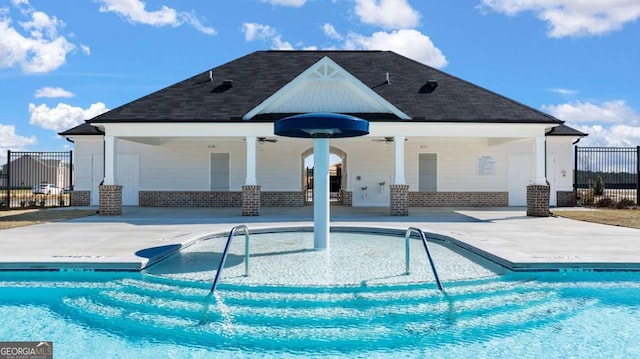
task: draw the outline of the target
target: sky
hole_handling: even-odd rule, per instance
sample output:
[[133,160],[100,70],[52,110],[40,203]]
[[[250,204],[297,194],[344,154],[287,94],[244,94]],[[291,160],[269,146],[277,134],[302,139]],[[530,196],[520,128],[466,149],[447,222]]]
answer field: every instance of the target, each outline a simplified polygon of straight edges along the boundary
[[74,147],[57,134],[101,113],[257,50],[281,49],[332,50],[372,49],[393,51],[471,82],[554,116],[589,135],[579,143],[583,146],[640,146],[640,0],[630,0],[232,0],[225,1],[147,0],[0,0],[0,164],[6,163],[6,150],[66,151]]

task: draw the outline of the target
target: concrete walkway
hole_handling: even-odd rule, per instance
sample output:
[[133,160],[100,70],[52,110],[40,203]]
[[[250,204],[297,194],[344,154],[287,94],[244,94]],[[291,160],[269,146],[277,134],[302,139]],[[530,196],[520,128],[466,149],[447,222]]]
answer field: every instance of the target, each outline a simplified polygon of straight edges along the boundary
[[[0,270],[55,270],[59,269],[94,270],[122,270],[137,271],[207,236],[222,234],[237,224],[247,224],[251,230],[278,227],[313,226],[312,208],[262,208],[260,217],[241,217],[239,208],[151,208],[125,207],[123,215],[114,217],[92,216],[65,221],[4,230],[0,231]],[[406,230],[408,226],[415,226],[440,238],[470,249],[512,270],[554,270],[567,268],[613,270],[640,270],[640,230],[581,222],[560,218],[526,218],[524,208],[485,209],[471,208],[411,208],[408,217],[390,217],[387,208],[355,208],[331,206],[331,226],[370,227]]]

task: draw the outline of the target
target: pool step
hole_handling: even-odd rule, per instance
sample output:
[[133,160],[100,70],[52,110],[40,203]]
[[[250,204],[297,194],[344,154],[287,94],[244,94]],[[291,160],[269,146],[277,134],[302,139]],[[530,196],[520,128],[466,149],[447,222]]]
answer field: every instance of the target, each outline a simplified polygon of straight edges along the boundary
[[60,310],[93,326],[124,334],[134,331],[139,335],[150,338],[160,337],[196,345],[248,345],[267,348],[288,347],[311,348],[315,345],[343,347],[366,344],[371,347],[440,345],[448,342],[502,336],[554,322],[570,315],[591,302],[560,298],[555,288],[535,282],[499,282],[490,280],[450,286],[448,297],[443,296],[436,290],[419,286],[406,286],[322,289],[318,288],[246,288],[243,292],[240,287],[219,290],[214,297],[207,298],[208,289],[197,286],[187,286],[131,280],[123,280],[114,288],[98,291],[90,296],[75,296],[64,298]]

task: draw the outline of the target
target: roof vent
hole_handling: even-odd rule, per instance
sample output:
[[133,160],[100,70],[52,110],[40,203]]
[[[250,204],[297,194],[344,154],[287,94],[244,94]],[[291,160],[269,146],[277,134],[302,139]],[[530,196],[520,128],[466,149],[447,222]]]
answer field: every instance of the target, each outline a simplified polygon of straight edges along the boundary
[[438,87],[438,81],[436,80],[427,80],[426,85],[428,87],[434,89],[437,87]]
[[233,80],[223,80],[222,85],[226,87],[232,87],[233,85]]

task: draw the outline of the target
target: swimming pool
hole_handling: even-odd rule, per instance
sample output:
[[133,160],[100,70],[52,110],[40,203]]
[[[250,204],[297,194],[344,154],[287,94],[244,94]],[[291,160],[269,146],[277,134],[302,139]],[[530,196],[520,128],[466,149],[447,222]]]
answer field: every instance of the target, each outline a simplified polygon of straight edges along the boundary
[[[302,284],[254,283],[271,276],[267,270],[260,270],[260,259],[284,263],[282,255],[297,256],[303,263],[316,252],[291,250],[278,242],[278,251],[256,239],[250,278],[239,275],[233,270],[241,265],[232,261],[215,297],[208,297],[210,283],[201,279],[210,271],[209,258],[199,254],[209,245],[219,245],[213,241],[191,247],[147,273],[17,272],[0,273],[0,314],[5,321],[0,328],[0,340],[53,341],[55,356],[64,358],[99,357],[143,358],[152,357],[237,357],[240,353],[245,357],[421,357],[425,356],[446,357],[631,357],[640,355],[640,273],[622,272],[565,272],[513,273],[488,271],[482,261],[472,257],[458,258],[455,266],[448,266],[446,246],[432,245],[435,258],[440,258],[447,296],[442,296],[426,272],[400,282],[398,273],[404,265],[380,263],[389,278],[382,278],[375,272],[360,274],[376,280],[349,284],[344,281],[351,275],[338,276],[345,268],[321,274],[322,282],[313,284],[304,266],[290,265],[292,279],[302,274]],[[352,262],[372,260],[380,262],[375,253],[376,244],[366,248],[359,240],[373,242],[378,240],[350,235],[345,241],[365,250],[358,260],[348,257]],[[332,257],[339,256],[340,240],[334,240]],[[282,276],[288,266],[275,267],[272,273]],[[280,235],[280,240],[298,246],[292,238]],[[465,276],[457,278],[447,270],[463,271]],[[329,279],[338,284],[325,285]]]

